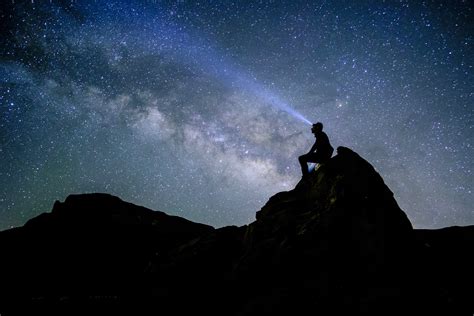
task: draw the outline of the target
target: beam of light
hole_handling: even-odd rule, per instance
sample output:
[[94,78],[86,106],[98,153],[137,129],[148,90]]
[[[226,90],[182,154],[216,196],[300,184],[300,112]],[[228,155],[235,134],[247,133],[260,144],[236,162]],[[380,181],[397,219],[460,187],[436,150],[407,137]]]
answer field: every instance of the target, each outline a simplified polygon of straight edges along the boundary
[[[308,119],[280,97],[276,92],[272,91],[262,84],[254,77],[235,66],[233,63],[215,50],[209,47],[206,48],[208,49],[195,52],[191,57],[191,61],[202,67],[204,66],[205,71],[210,72],[218,79],[226,82],[230,85],[251,93],[260,99],[265,104],[285,112],[308,125],[313,125]],[[192,50],[193,45],[187,48]]]
[[260,98],[268,104],[278,109],[282,110],[291,115],[295,118],[309,125],[313,125],[310,121],[299,112],[292,107],[275,93],[266,88],[262,85],[255,81],[249,80],[242,83],[245,84],[244,88],[246,88],[254,94]]
[[[149,52],[159,54],[164,52],[176,58],[178,62],[190,65],[205,73],[211,74],[219,81],[251,93],[257,97],[265,104],[279,110],[286,112],[296,119],[308,125],[312,124],[303,114],[299,112],[275,92],[265,86],[249,73],[238,67],[230,59],[226,58],[224,53],[220,53],[208,37],[195,31],[184,31],[185,27],[171,20],[166,12],[155,3],[154,6],[146,8],[138,2],[134,4],[126,2],[117,7],[116,5],[112,21],[102,17],[98,22],[107,22],[110,31],[110,23],[114,24],[120,21],[122,27],[115,38],[109,36],[109,40],[115,40],[119,43],[125,41],[140,46]],[[111,14],[102,6],[103,15]],[[118,18],[116,14],[123,15],[123,18]],[[100,9],[96,6],[92,9],[96,11]]]
[[295,109],[275,92],[269,89],[248,73],[234,65],[235,64],[210,46],[199,43],[199,38],[196,36],[186,36],[187,41],[180,41],[179,44],[180,49],[177,53],[182,57],[181,61],[192,64],[206,73],[210,73],[220,81],[225,83],[233,87],[238,88],[251,93],[257,97],[265,104],[285,112],[308,125],[313,125],[306,117]]

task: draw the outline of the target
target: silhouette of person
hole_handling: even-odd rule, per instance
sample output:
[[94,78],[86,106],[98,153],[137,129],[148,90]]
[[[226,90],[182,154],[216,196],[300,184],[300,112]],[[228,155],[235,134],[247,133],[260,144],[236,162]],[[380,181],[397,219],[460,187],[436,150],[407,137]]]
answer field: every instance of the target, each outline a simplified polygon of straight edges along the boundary
[[332,155],[334,150],[329,141],[329,139],[325,132],[323,132],[323,124],[320,122],[316,122],[318,123],[313,124],[311,130],[314,135],[316,140],[308,153],[303,155],[299,157],[299,162],[301,166],[302,170],[303,177],[307,176],[309,173],[307,162],[318,163],[323,163],[329,160]]

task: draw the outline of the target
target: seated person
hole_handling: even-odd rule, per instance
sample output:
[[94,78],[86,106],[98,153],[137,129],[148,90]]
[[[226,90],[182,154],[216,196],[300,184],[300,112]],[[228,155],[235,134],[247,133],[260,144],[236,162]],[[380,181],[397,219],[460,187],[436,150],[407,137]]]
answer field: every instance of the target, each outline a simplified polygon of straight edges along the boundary
[[313,124],[311,130],[314,135],[316,140],[308,153],[303,155],[299,157],[299,161],[302,169],[303,177],[307,176],[309,174],[307,162],[318,163],[324,163],[330,159],[334,150],[329,141],[328,137],[324,131],[323,133],[323,124],[320,122],[316,122],[318,123]]

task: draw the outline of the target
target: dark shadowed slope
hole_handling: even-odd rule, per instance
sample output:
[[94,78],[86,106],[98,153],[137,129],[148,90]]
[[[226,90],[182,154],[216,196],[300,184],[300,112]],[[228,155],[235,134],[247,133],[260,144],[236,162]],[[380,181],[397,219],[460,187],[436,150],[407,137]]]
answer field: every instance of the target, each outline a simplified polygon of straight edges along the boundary
[[69,196],[64,203],[57,202],[52,211],[30,220],[25,226],[0,233],[1,264],[0,309],[3,315],[24,313],[30,311],[52,314],[145,314],[279,315],[312,314],[322,315],[350,314],[395,315],[410,313],[445,315],[473,315],[473,266],[474,226],[437,230],[414,230],[406,215],[398,206],[390,190],[370,164],[350,149],[339,147],[337,155],[291,191],[278,193],[257,213],[257,220],[247,226],[216,229],[134,205],[107,194],[92,194]]

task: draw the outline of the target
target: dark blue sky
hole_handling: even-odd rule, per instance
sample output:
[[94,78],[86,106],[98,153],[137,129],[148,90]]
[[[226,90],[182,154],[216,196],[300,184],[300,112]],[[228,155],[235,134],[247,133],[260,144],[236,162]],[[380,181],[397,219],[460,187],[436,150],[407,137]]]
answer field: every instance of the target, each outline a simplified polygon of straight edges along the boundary
[[50,209],[55,199],[63,200],[70,193],[108,192],[131,202],[216,226],[248,224],[271,195],[294,187],[300,177],[297,157],[309,149],[313,141],[307,121],[322,121],[334,147],[342,145],[353,149],[372,163],[381,174],[416,228],[474,224],[473,200],[473,39],[472,8],[468,1],[345,1],[232,2],[160,1],[14,1],[2,2],[1,20],[2,26],[0,71],[0,229],[22,225],[26,220]]

